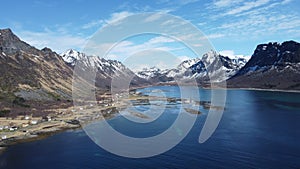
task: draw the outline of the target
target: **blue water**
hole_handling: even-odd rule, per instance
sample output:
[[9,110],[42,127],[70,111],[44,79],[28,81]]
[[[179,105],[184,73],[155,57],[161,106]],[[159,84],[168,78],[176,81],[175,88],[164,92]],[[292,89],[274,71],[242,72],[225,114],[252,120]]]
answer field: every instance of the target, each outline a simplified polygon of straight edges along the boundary
[[[160,155],[149,158],[139,159],[133,159],[118,156],[105,151],[95,144],[82,130],[68,131],[49,137],[43,140],[19,144],[8,148],[4,153],[0,155],[0,168],[7,169],[78,169],[94,169],[105,168],[122,169],[126,168],[130,169],[137,168],[149,169],[156,168],[176,168],[180,169],[185,168],[241,168],[245,169],[250,168],[300,168],[300,93],[294,93],[259,91],[241,90],[228,90],[225,111],[221,121],[217,129],[210,139],[203,144],[199,144],[198,140],[200,132],[207,115],[207,110],[201,109],[203,113],[197,119],[196,123],[186,138],[174,148]],[[178,114],[178,105],[169,105],[165,112],[156,120],[150,123],[142,124],[137,124],[119,116],[108,121],[118,131],[130,136],[143,137],[153,136],[162,132],[168,128],[176,118]],[[162,86],[140,89],[143,93],[147,94],[155,89],[159,89],[165,92],[166,95],[172,97],[179,97],[179,91],[178,87]],[[201,100],[209,100],[210,96],[210,90],[206,90],[200,89]],[[147,105],[137,107],[141,110],[147,110]]]

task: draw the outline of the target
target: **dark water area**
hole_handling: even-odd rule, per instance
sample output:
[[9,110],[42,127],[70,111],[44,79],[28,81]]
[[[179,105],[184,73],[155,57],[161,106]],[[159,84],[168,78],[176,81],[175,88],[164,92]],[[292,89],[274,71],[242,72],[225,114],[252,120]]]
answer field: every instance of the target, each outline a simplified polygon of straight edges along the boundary
[[[23,143],[9,147],[0,156],[0,169],[95,169],[104,168],[123,169],[144,168],[142,169],[163,168],[177,169],[188,168],[192,169],[211,168],[264,168],[276,169],[281,168],[300,168],[300,93],[275,92],[267,91],[233,90],[228,90],[224,114],[217,129],[207,141],[201,144],[198,142],[198,138],[208,113],[206,109],[201,109],[202,114],[198,116],[195,124],[187,136],[176,146],[172,149],[162,154],[149,158],[135,159],[117,156],[106,151],[94,143],[86,134],[83,130],[66,131],[38,141]],[[118,116],[109,120],[109,124],[118,131],[129,136],[140,137],[149,137],[159,134],[168,128],[178,116],[178,107],[181,105],[170,105],[160,117],[153,122],[142,124],[131,122],[121,116]],[[155,93],[153,91],[158,89],[169,97],[180,97],[179,87],[169,86],[159,86],[139,90],[145,94]],[[200,100],[209,100],[211,92],[209,90],[199,89]],[[142,111],[148,109],[147,105],[137,107]]]

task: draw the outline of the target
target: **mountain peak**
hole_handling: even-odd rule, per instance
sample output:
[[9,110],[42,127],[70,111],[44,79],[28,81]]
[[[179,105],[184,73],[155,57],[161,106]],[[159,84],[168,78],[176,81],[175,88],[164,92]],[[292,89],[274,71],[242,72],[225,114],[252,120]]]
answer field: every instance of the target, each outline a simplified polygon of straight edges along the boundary
[[3,41],[14,41],[12,42],[18,41],[22,41],[10,30],[12,29],[7,28],[5,29],[0,29],[0,40]]
[[50,48],[46,47],[44,47],[41,51],[45,52],[46,53],[52,53],[53,52]]
[[300,62],[300,43],[298,43],[294,41],[287,41],[280,44],[281,43],[271,42],[266,44],[262,44],[258,45],[254,52],[254,53],[249,61],[245,66],[244,71],[248,71],[246,69],[248,68],[252,70],[253,67],[260,68],[260,67],[277,66],[282,65],[286,63],[296,63]]
[[0,29],[0,33],[2,33],[0,35],[7,34],[13,34],[10,28],[6,28],[4,29]]
[[66,50],[66,51],[62,53],[62,55],[67,54],[73,54],[80,53],[80,52],[74,49],[70,49]]
[[0,29],[0,51],[4,52],[8,54],[12,54],[21,51],[19,50],[25,51],[29,51],[36,52],[36,49],[25,42],[19,39],[11,30],[12,29],[6,28],[8,29]]
[[77,51],[73,49],[68,49],[68,50],[60,54],[65,62],[72,65],[73,66],[74,66],[76,61],[83,59],[84,56],[85,58],[85,55],[84,54]]

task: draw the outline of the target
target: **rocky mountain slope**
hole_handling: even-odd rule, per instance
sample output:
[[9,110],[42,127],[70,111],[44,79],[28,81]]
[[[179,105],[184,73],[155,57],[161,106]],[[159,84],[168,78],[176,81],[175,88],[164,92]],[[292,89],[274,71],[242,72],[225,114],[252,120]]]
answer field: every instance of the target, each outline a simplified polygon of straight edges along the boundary
[[20,40],[16,35],[14,35],[10,29],[2,29],[0,32],[0,82],[0,95],[6,99],[13,99],[17,96],[26,99],[48,100],[65,99],[70,99],[72,91],[72,69],[65,64],[61,57],[50,49],[46,48],[39,50]]
[[[82,74],[79,79],[82,86],[93,85],[95,84],[97,90],[106,91],[111,87],[111,81],[113,78],[120,81],[131,80],[131,85],[139,85],[147,83],[145,80],[135,76],[135,74],[121,63],[122,62],[96,57],[90,57],[76,51],[72,50],[67,51],[61,56],[48,48],[40,50],[33,47],[21,40],[9,29],[1,29],[0,34],[0,99],[8,102],[9,103],[16,99],[35,100],[39,101],[64,100],[72,100],[72,83],[75,66],[77,63],[83,71],[81,71]],[[84,71],[96,71],[96,78],[90,84],[86,81],[90,79],[85,79]]]
[[229,79],[228,82],[229,87],[256,88],[275,89],[300,90],[300,44],[294,41],[288,41],[281,44],[277,43],[273,43],[263,44],[258,45],[251,58],[247,64],[234,76]]

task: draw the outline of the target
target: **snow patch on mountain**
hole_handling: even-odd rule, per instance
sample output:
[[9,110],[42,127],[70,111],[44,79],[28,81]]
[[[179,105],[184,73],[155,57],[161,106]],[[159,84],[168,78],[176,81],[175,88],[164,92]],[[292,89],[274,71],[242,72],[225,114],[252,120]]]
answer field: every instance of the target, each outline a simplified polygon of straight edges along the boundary
[[111,60],[102,58],[95,56],[88,56],[73,49],[70,49],[65,52],[61,54],[62,59],[67,63],[72,66],[76,66],[76,64],[80,62],[80,66],[84,69],[92,69],[96,70],[102,74],[102,75],[111,77],[113,75],[119,75],[126,72],[130,71],[129,69],[124,66],[121,62],[115,60]]
[[169,79],[179,78],[184,79],[194,79],[192,78],[201,79],[209,79],[212,81],[218,82],[226,80],[232,76],[246,64],[249,58],[242,56],[233,56],[229,57],[220,55],[215,51],[209,51],[200,58],[189,59],[184,61],[175,68],[167,70],[161,70],[154,67],[149,69],[145,69],[141,71],[137,74],[140,78],[148,79],[160,77],[166,77]]

